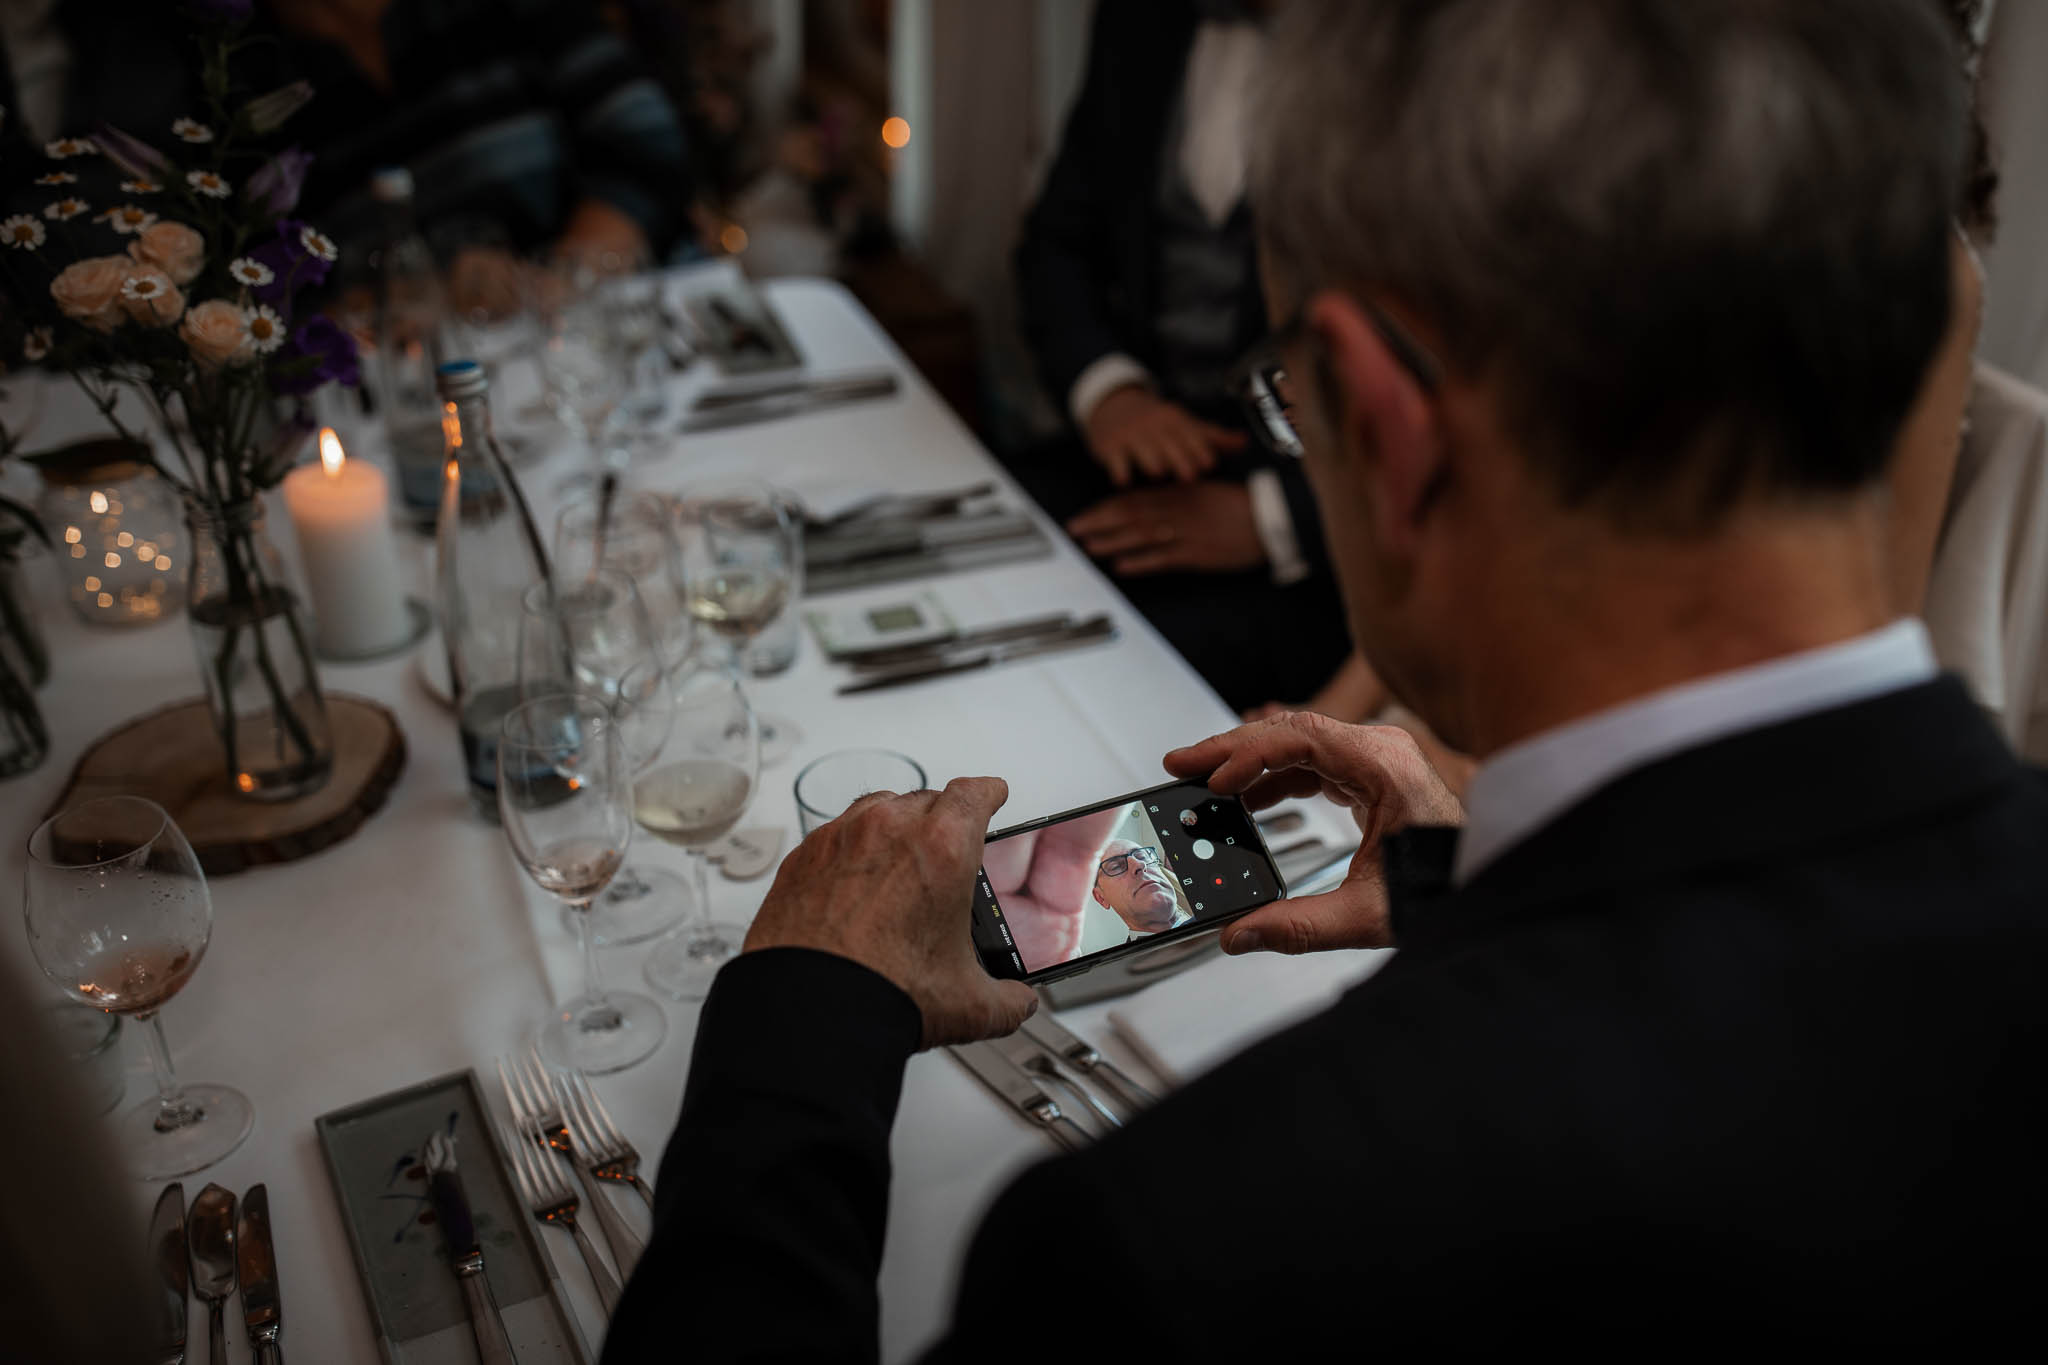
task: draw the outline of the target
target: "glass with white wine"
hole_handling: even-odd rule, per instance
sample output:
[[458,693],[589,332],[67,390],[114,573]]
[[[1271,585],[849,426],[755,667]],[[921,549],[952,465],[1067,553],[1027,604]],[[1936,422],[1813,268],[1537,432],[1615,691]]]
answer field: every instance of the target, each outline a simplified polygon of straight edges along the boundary
[[233,1152],[252,1129],[254,1109],[240,1092],[222,1085],[182,1085],[175,1074],[158,1011],[190,980],[211,941],[212,909],[207,883],[192,848],[170,816],[152,801],[127,795],[85,801],[50,818],[30,836],[24,902],[29,945],[41,969],[72,997],[99,1009],[128,1016],[141,1026],[159,1090],[158,1097],[120,1116],[118,1137],[132,1166],[146,1180],[165,1180],[204,1169]]
[[734,480],[693,485],[682,492],[678,510],[678,526],[689,610],[694,618],[728,646],[735,659],[742,656],[748,644],[782,612],[791,591],[793,567],[785,512],[772,490],[756,480]]
[[634,782],[633,817],[642,830],[684,848],[691,857],[696,905],[685,926],[659,944],[646,962],[645,977],[655,989],[677,1000],[702,1000],[720,966],[738,953],[746,932],[744,926],[712,920],[704,850],[731,832],[747,809],[758,783],[760,756],[759,724],[736,678],[721,671],[701,670],[679,679],[673,692],[673,719],[664,753]]

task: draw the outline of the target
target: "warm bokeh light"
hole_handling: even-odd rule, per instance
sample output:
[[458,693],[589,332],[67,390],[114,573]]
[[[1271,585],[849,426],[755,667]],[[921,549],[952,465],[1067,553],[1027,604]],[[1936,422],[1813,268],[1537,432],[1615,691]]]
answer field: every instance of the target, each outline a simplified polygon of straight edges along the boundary
[[106,514],[109,509],[109,500],[105,491],[95,490],[90,493],[88,501],[91,510],[97,514]]
[[736,223],[730,223],[723,228],[719,236],[720,245],[729,254],[737,255],[745,250],[749,240],[746,231]]
[[881,138],[886,145],[894,149],[901,149],[907,145],[911,136],[911,128],[907,121],[899,116],[892,116],[885,120],[881,129]]
[[330,477],[337,477],[344,463],[345,455],[338,437],[332,428],[323,427],[320,432],[319,441],[320,457],[326,473]]

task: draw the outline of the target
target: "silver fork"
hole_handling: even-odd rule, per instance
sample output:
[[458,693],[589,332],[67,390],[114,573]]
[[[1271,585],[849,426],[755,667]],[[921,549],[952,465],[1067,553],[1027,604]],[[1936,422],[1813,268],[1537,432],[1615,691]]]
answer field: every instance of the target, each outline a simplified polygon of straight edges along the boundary
[[[536,1050],[512,1059],[512,1075],[521,1092],[530,1122],[529,1132],[540,1142],[568,1157],[572,1170],[587,1165],[566,1121],[567,1111],[556,1092],[551,1074]],[[630,1229],[613,1204],[596,1183],[583,1185],[587,1206],[596,1216],[622,1278],[628,1277],[644,1249],[644,1242]]]
[[593,1139],[589,1151],[595,1158],[592,1173],[602,1179],[632,1184],[652,1211],[653,1197],[651,1188],[639,1174],[640,1158],[636,1148],[625,1138],[585,1075],[579,1071],[566,1072],[565,1095],[569,1103],[565,1107],[578,1111]]
[[1124,1124],[1119,1117],[1099,1101],[1082,1083],[1071,1077],[1050,1058],[1043,1055],[1034,1055],[1023,1063],[1026,1070],[1049,1082],[1056,1084],[1081,1102],[1110,1128],[1121,1128]]
[[523,1198],[538,1221],[568,1228],[588,1269],[607,1318],[616,1306],[621,1292],[618,1280],[598,1255],[594,1245],[575,1220],[580,1201],[562,1180],[552,1158],[545,1157],[528,1141],[500,1130],[501,1142],[511,1155],[515,1178]]

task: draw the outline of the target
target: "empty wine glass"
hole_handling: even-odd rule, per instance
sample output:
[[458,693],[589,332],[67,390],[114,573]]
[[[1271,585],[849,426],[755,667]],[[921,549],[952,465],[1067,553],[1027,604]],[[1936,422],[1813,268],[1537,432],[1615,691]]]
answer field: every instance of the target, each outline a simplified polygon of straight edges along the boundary
[[118,796],[86,801],[47,820],[31,837],[23,906],[30,948],[41,969],[71,996],[100,1009],[129,1016],[140,1025],[157,1083],[159,1097],[119,1116],[117,1137],[136,1172],[145,1180],[168,1180],[206,1168],[234,1151],[251,1131],[254,1110],[245,1095],[223,1085],[181,1085],[173,1068],[158,1012],[193,975],[210,941],[212,909],[204,873],[183,834],[161,806],[140,797]]
[[[676,536],[670,500],[651,492],[638,492],[615,504],[603,538],[602,567],[619,570],[631,579],[647,611],[664,669],[676,670],[689,658],[696,641],[687,601],[681,549]],[[564,575],[583,572],[597,561],[599,505],[595,495],[578,499],[563,508],[556,521],[555,561]]]
[[759,781],[759,738],[757,721],[736,677],[722,671],[700,670],[679,681],[674,692],[673,721],[669,741],[659,761],[634,781],[633,816],[643,830],[689,851],[695,890],[695,912],[690,922],[655,948],[645,967],[645,977],[655,989],[678,1000],[702,1000],[720,966],[738,953],[745,934],[744,926],[713,921],[704,849],[730,832],[744,813]]
[[621,1070],[649,1056],[665,1038],[666,1020],[657,1002],[638,993],[605,991],[584,917],[593,899],[603,891],[621,865],[632,834],[631,782],[619,727],[606,700],[588,693],[562,693],[525,702],[505,717],[498,749],[498,797],[503,827],[523,869],[543,889],[574,911],[583,951],[586,986],[582,995],[560,1005],[542,1028],[540,1050],[552,1064],[597,1073]]
[[[611,443],[613,415],[626,390],[628,360],[607,309],[591,282],[579,272],[552,290],[547,332],[541,351],[541,369],[549,406],[585,442],[593,467],[618,467],[624,457]],[[594,484],[595,475],[586,471],[562,480],[556,490],[559,497]]]

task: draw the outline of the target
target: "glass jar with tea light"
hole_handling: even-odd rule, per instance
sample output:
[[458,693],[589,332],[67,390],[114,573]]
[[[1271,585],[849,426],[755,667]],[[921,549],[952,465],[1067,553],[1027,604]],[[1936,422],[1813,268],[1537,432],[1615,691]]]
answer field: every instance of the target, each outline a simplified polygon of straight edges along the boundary
[[188,551],[180,504],[174,489],[151,469],[135,443],[108,438],[75,444],[42,465],[44,489],[37,507],[55,547],[55,557],[72,607],[91,625],[145,624],[176,613],[183,604]]

